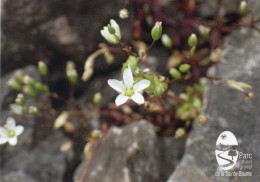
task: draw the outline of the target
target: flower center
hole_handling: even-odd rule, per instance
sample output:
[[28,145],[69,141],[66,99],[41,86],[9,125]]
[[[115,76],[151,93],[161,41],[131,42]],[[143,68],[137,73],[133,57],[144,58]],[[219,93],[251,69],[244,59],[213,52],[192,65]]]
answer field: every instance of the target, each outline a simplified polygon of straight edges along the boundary
[[9,138],[10,136],[10,138],[15,136],[15,131],[13,130],[8,130],[8,134],[7,132],[8,136]]
[[125,91],[125,95],[129,97],[133,95],[134,93],[135,92],[131,89],[126,89]]

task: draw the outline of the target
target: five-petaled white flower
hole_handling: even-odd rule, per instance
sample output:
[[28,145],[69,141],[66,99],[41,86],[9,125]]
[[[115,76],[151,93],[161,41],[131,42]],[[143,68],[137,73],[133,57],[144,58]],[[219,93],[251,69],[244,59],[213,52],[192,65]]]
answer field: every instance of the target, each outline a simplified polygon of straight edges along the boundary
[[141,80],[136,83],[134,83],[133,75],[130,67],[128,66],[129,67],[125,69],[123,73],[123,80],[121,81],[114,79],[110,79],[108,80],[108,84],[114,89],[119,92],[119,94],[116,98],[115,103],[117,106],[121,105],[128,101],[128,99],[131,99],[138,104],[143,104],[144,102],[144,98],[142,94],[141,94],[145,88],[149,87],[150,83],[150,81],[146,79]]
[[3,127],[0,126],[0,144],[5,144],[7,141],[10,145],[14,145],[13,146],[17,144],[17,136],[18,136],[24,131],[24,127],[20,125],[18,126],[16,126],[16,123],[14,119],[10,117],[9,117],[5,126]]
[[[102,36],[110,43],[113,44],[118,44],[121,39],[121,34],[119,25],[117,24],[115,20],[111,19],[110,22],[111,23],[107,25],[109,26],[104,26],[102,30],[101,31]],[[111,27],[115,32],[114,34],[110,33],[108,28],[110,25]]]

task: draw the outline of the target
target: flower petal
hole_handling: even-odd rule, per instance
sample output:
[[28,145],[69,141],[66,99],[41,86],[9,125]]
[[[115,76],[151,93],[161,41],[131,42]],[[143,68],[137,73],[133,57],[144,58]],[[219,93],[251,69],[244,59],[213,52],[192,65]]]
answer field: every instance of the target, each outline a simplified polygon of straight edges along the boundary
[[118,25],[114,19],[111,19],[110,22],[111,26],[115,29],[115,36],[116,34],[121,41],[121,33],[119,25]]
[[24,130],[24,127],[20,125],[15,128],[15,132],[16,136],[20,135]]
[[9,138],[8,142],[9,144],[14,146],[15,145],[17,144],[17,137],[11,137],[13,138]]
[[7,133],[6,129],[0,126],[0,138],[2,136],[6,136],[7,134]]
[[134,80],[133,82],[133,75],[130,67],[128,65],[128,68],[125,68],[123,75],[123,79],[124,83],[125,86],[130,89],[131,88],[132,88]]
[[142,80],[141,80],[135,84],[134,84],[133,88],[135,92],[138,92],[143,90],[148,87],[149,87],[150,83],[150,81],[146,79]]
[[143,95],[142,95],[139,93],[135,93],[131,98],[132,100],[138,104],[143,104],[144,103],[144,99]]
[[109,86],[113,88],[115,90],[121,93],[125,92],[124,91],[124,86],[121,81],[119,81],[115,79],[109,79],[108,82]]
[[3,144],[7,142],[8,140],[8,139],[4,137],[0,137],[0,144]]
[[121,94],[119,95],[118,95],[115,101],[116,106],[122,105],[122,104],[126,103],[129,98],[129,97],[126,96],[122,94]]
[[7,120],[6,127],[10,130],[16,129],[15,128],[16,122],[15,121],[12,117],[11,117],[7,118],[6,122]]
[[105,26],[103,30],[101,30],[102,37],[103,36],[109,43],[114,44],[118,43],[118,40],[116,40],[115,36],[111,34],[108,32],[108,28],[106,27]]

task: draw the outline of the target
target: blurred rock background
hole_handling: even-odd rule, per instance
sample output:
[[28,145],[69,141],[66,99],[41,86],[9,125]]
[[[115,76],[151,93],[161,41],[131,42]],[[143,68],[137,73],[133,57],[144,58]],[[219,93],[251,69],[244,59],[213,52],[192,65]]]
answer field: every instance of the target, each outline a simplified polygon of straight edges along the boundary
[[[217,75],[246,82],[253,86],[256,97],[252,102],[246,103],[243,96],[225,86],[214,82],[213,91],[207,86],[204,96],[204,103],[210,102],[209,113],[209,120],[205,126],[198,125],[196,120],[186,144],[184,140],[172,137],[164,138],[156,136],[153,126],[148,121],[138,121],[120,128],[111,129],[84,181],[97,182],[120,182],[150,182],[163,181],[174,182],[197,181],[232,181],[236,182],[251,181],[256,182],[260,181],[259,170],[260,155],[259,130],[259,109],[260,77],[259,73],[260,57],[260,34],[252,30],[242,29],[229,35],[225,38],[224,49],[225,54],[224,61],[217,67]],[[84,0],[42,0],[38,1],[28,0],[2,0],[1,59],[1,122],[9,116],[8,105],[12,102],[17,94],[5,85],[8,79],[13,76],[15,71],[19,68],[35,78],[41,79],[35,66],[39,60],[46,61],[50,69],[50,89],[66,95],[68,87],[65,82],[65,63],[69,60],[74,60],[81,75],[85,59],[97,49],[99,43],[104,41],[99,32],[106,23],[113,17],[120,23],[124,41],[128,43],[131,39],[134,20],[134,15],[130,14],[130,19],[123,21],[118,19],[118,10],[124,6],[124,1],[118,0],[109,1],[103,0],[88,1]],[[60,151],[60,146],[68,138],[60,131],[41,125],[35,129],[35,118],[30,118],[25,122],[26,130],[20,138],[17,147],[1,146],[1,165],[0,174],[2,182],[36,182],[41,181],[52,182],[68,182],[79,179],[86,166],[87,161],[78,153],[67,154]],[[215,178],[215,172],[217,165],[214,152],[216,139],[223,130],[230,130],[235,134],[239,142],[239,150],[253,154],[253,178]],[[95,65],[95,75],[88,83],[79,83],[76,89],[77,102],[84,108],[86,103],[92,99],[94,93],[100,91],[108,94],[103,103],[113,100],[115,93],[109,92],[106,80],[112,76],[118,75],[122,57],[118,54],[115,64],[107,65],[101,55]],[[199,0],[199,17],[210,18],[214,16],[217,0],[208,1],[204,0]],[[159,61],[166,62],[169,55],[167,51],[156,45],[151,55],[153,60],[157,60],[156,69],[165,69]],[[232,15],[239,3],[235,0],[225,1],[220,11]],[[260,4],[258,0],[251,0],[248,5],[259,18]],[[163,1],[165,5],[165,11],[172,12],[171,0]],[[53,119],[47,115],[38,121],[43,123]],[[50,101],[44,95],[41,102],[46,103]],[[33,100],[28,102],[33,105]],[[210,100],[208,94],[212,95]]]

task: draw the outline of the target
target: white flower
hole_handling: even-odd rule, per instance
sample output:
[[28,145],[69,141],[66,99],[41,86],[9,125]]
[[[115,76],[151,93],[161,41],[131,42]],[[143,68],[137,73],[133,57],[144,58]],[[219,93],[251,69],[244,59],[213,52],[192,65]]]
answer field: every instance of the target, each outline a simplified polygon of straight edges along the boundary
[[7,141],[10,145],[14,145],[13,146],[17,144],[17,136],[18,136],[24,131],[24,127],[20,125],[18,126],[16,126],[16,123],[14,119],[10,117],[9,117],[5,126],[3,127],[0,126],[0,144],[5,144]]
[[108,80],[108,84],[114,89],[119,92],[119,94],[116,99],[114,103],[118,106],[123,104],[129,100],[127,99],[131,99],[138,104],[143,104],[144,102],[144,98],[142,94],[141,95],[142,91],[150,85],[150,81],[145,79],[141,80],[136,83],[134,83],[133,75],[130,67],[128,66],[129,67],[125,69],[123,73],[123,80],[121,81],[114,79],[110,79]]
[[10,107],[9,105],[11,112],[12,112],[17,115],[23,115],[24,114],[24,110],[23,106],[16,104],[10,104]]
[[[119,42],[120,39],[121,41],[121,34],[119,25],[117,24],[115,20],[111,19],[110,22],[110,24],[108,24],[108,26],[106,26],[105,25],[101,31],[102,36],[110,43],[113,44],[118,44]],[[108,27],[109,26],[111,26],[111,28],[115,30],[115,33],[113,34],[110,33],[108,29]]]
[[122,19],[128,18],[129,11],[128,13],[128,11],[125,7],[123,10],[122,8],[119,12],[119,17]]

